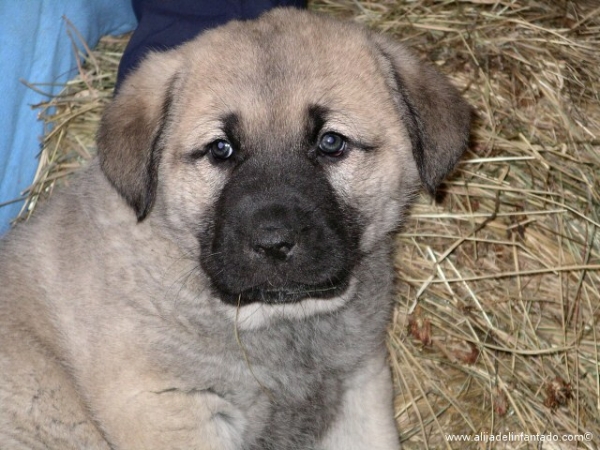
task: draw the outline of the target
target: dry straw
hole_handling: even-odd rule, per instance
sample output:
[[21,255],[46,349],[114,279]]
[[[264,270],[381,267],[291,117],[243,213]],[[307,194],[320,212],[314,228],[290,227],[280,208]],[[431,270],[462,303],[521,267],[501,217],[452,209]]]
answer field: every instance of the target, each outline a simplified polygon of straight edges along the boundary
[[[388,337],[396,388],[396,416],[406,448],[548,448],[600,448],[600,188],[600,4],[596,1],[497,1],[493,0],[419,1],[318,1],[311,2],[312,9],[367,24],[404,40],[451,77],[477,111],[479,119],[474,131],[472,149],[441,192],[438,204],[423,196],[397,244],[398,301],[394,321]],[[94,154],[94,135],[103,107],[111,96],[117,64],[126,39],[105,38],[61,95],[40,106],[42,115],[49,125],[36,182],[30,190],[29,214],[39,196],[48,194],[56,183]],[[463,434],[489,442],[454,443],[447,440],[447,434]],[[560,442],[527,442],[529,436],[556,436]],[[592,441],[562,442],[563,436],[573,439],[592,432]],[[489,435],[505,435],[506,442],[490,442]]]

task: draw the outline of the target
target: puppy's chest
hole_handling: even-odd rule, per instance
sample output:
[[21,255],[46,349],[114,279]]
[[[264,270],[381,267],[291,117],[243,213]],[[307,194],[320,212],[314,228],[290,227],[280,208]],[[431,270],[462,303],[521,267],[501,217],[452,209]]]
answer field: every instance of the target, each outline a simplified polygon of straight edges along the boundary
[[[315,448],[317,441],[325,432],[334,419],[341,402],[344,380],[353,370],[361,356],[360,348],[349,352],[345,343],[333,336],[327,339],[322,330],[308,328],[304,329],[291,329],[281,333],[266,333],[249,340],[244,351],[242,363],[243,383],[233,388],[232,402],[238,402],[244,408],[250,421],[257,420],[262,426],[255,437],[254,444],[248,446],[248,450],[287,449],[306,449]],[[255,391],[256,398],[247,403],[247,391]],[[268,406],[264,409],[263,402]]]
[[209,389],[229,402],[244,416],[246,422],[244,433],[245,450],[292,449],[307,449],[316,448],[317,443],[334,419],[340,407],[345,382],[369,350],[359,342],[358,336],[330,324],[318,326],[299,326],[295,324],[258,332],[244,332],[232,335],[222,333],[217,340],[214,335],[202,344],[202,351],[197,354],[194,377],[200,388]]

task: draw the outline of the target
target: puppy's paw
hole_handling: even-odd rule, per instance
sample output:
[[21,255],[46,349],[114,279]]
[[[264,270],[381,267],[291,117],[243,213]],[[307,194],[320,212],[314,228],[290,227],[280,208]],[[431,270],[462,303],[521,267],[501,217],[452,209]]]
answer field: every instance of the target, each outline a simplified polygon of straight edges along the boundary
[[140,392],[132,396],[123,403],[119,412],[113,411],[113,420],[103,420],[109,424],[105,430],[116,449],[172,450],[196,449],[201,450],[236,450],[241,448],[246,424],[245,416],[230,403],[210,390],[181,390],[174,387],[166,390]]

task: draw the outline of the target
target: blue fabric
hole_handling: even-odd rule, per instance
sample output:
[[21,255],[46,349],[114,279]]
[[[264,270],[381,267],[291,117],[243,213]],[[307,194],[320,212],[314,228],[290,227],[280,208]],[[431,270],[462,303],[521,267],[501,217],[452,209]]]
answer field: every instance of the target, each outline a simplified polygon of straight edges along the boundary
[[[36,158],[40,150],[40,139],[43,133],[43,123],[37,120],[37,113],[31,106],[48,99],[43,95],[25,86],[20,80],[35,84],[45,84],[40,88],[50,94],[57,94],[61,89],[63,84],[77,74],[76,58],[63,16],[70,20],[90,47],[94,47],[101,36],[109,34],[121,34],[132,30],[137,24],[130,0],[0,0],[0,121],[2,133],[0,141],[0,205],[19,198],[21,194],[32,182],[38,162]],[[10,220],[14,219],[22,206],[22,201],[0,207],[0,235],[8,229]]]

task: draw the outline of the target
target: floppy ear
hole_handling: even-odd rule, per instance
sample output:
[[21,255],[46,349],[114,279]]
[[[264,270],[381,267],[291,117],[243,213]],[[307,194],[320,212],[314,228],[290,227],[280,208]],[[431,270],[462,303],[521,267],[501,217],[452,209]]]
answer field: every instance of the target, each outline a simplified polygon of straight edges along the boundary
[[414,157],[422,182],[430,194],[434,195],[436,189],[447,175],[451,172],[468,145],[473,111],[455,87],[451,85],[447,78],[431,66],[421,61],[403,46],[382,35],[373,34],[373,39],[380,54],[386,62],[390,87],[394,92],[398,109],[403,120],[407,127],[411,141]]
[[150,54],[124,82],[116,96],[104,111],[97,138],[99,159],[102,170],[111,183],[135,211],[138,219],[143,220],[150,211],[155,197],[159,163],[161,158],[160,137],[166,122],[173,95],[173,86],[180,63],[178,50]]

